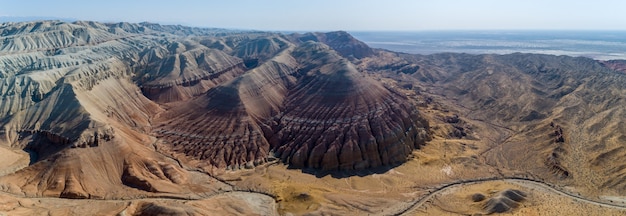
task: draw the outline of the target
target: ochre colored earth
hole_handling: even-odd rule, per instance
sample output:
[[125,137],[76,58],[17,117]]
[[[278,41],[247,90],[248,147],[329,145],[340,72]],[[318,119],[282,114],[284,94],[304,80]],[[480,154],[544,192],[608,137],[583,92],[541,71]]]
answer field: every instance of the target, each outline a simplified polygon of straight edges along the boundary
[[622,120],[626,118],[626,78],[623,61],[598,61],[588,58],[531,54],[487,55],[451,54],[413,55],[373,49],[344,32],[289,34],[194,28],[146,23],[46,22],[0,23],[0,214],[15,215],[233,215],[466,215],[489,214],[540,215],[626,215],[626,124]]

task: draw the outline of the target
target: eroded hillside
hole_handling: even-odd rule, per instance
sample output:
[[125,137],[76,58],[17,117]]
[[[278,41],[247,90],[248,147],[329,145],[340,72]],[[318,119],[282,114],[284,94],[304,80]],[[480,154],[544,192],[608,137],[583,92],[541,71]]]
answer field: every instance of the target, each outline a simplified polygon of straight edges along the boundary
[[[591,59],[529,54],[493,55],[439,54],[424,56],[403,54],[370,48],[345,32],[290,34],[232,31],[151,24],[44,21],[0,24],[0,123],[1,201],[8,214],[42,214],[79,215],[93,213],[128,215],[152,215],[157,213],[201,215],[246,214],[437,214],[448,213],[465,214],[510,212],[517,214],[552,212],[548,203],[567,209],[573,201],[582,202],[571,212],[623,213],[626,169],[620,158],[626,155],[623,145],[626,130],[623,123],[626,91],[619,61],[599,62]],[[469,193],[480,194],[485,199],[470,199]],[[437,201],[440,196],[455,203]]]

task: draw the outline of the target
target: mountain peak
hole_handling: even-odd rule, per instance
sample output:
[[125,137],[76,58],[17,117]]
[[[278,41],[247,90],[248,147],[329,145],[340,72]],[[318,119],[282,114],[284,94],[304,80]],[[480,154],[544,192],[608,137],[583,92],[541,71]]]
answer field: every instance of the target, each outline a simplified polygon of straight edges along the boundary
[[348,33],[344,31],[333,31],[335,32],[319,33],[292,34],[291,36],[295,38],[296,41],[305,42],[310,40],[323,43],[329,46],[345,57],[351,57],[359,59],[370,56],[374,55],[374,52],[369,46],[353,37]]

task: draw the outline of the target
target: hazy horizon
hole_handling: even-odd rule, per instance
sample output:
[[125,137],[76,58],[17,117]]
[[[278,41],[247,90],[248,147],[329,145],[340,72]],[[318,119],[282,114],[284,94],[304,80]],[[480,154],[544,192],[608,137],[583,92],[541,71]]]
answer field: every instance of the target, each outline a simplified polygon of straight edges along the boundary
[[118,0],[102,1],[75,2],[67,0],[55,1],[38,1],[34,0],[14,1],[0,0],[3,6],[0,10],[0,17],[52,17],[63,19],[90,20],[104,22],[154,22],[164,24],[177,24],[198,27],[207,27],[272,31],[332,31],[336,30],[355,31],[426,31],[469,30],[611,30],[626,30],[626,23],[617,21],[626,20],[626,14],[620,10],[626,7],[626,2],[613,0],[603,0],[591,2],[557,0],[553,1],[543,1],[535,0],[514,2],[490,0],[466,1],[453,0],[431,1],[390,0],[382,2],[370,0],[362,1],[351,0],[341,1],[322,0],[311,3],[307,2],[274,0],[268,1],[254,1],[250,0],[214,2],[194,0],[181,2],[151,1],[122,1]]
[[622,51],[626,50],[626,31],[546,31],[433,31],[411,32],[350,32],[354,37],[375,48],[381,48],[399,52],[418,54],[428,54],[452,52],[474,54],[509,54],[518,52],[525,53],[577,56],[581,56],[601,60],[626,59],[626,54]]

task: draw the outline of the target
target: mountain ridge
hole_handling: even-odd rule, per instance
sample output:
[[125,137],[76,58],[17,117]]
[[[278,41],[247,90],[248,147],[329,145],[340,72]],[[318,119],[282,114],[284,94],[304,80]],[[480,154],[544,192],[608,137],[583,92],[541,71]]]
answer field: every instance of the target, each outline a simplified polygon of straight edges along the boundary
[[[434,196],[430,189],[478,179],[494,179],[495,183],[479,184],[446,194],[454,203],[430,202],[428,213],[443,211],[462,214],[489,213],[491,204],[466,199],[466,190],[497,191],[531,191],[518,208],[501,210],[522,214],[555,199],[527,185],[511,185],[497,178],[524,179],[552,187],[557,191],[602,203],[617,201],[625,189],[626,166],[618,159],[626,155],[623,145],[626,128],[618,119],[626,118],[623,81],[626,77],[619,61],[599,61],[588,58],[517,53],[505,55],[477,55],[450,53],[414,55],[372,48],[345,32],[288,34],[207,29],[146,23],[46,22],[0,23],[0,99],[0,151],[4,155],[0,179],[0,189],[8,194],[7,202],[56,198],[128,200],[123,206],[107,207],[118,213],[138,214],[155,211],[215,214],[250,214],[259,206],[273,206],[270,214],[373,214],[394,212],[417,200]],[[259,198],[263,203],[242,199],[243,194]],[[28,207],[15,208],[32,213],[43,213]],[[558,205],[571,206],[562,196]],[[64,207],[74,212],[86,212],[76,208]],[[240,207],[228,212],[230,204]]]
[[[342,32],[315,35],[320,42],[293,40],[287,35],[250,32],[244,33],[144,23],[102,23],[83,21],[68,23],[52,21],[0,25],[2,41],[0,48],[5,54],[1,61],[12,69],[2,72],[4,76],[31,81],[9,87],[6,92],[16,92],[19,96],[13,100],[22,102],[6,108],[8,115],[4,116],[3,128],[7,143],[29,143],[25,145],[11,145],[40,155],[28,169],[3,177],[12,183],[19,178],[30,179],[16,186],[31,194],[77,198],[118,196],[130,193],[119,190],[126,186],[149,192],[180,193],[195,185],[185,179],[171,176],[190,175],[184,170],[150,150],[150,145],[158,145],[163,153],[183,161],[196,161],[196,167],[211,172],[222,169],[248,169],[267,161],[272,152],[288,165],[337,170],[363,169],[405,161],[412,149],[422,146],[428,135],[426,122],[382,118],[383,121],[401,121],[373,130],[360,131],[361,135],[371,133],[370,142],[384,144],[382,136],[391,136],[398,144],[362,149],[350,145],[361,143],[354,132],[348,137],[339,139],[349,143],[336,142],[329,147],[329,141],[320,141],[300,147],[291,140],[309,139],[306,130],[293,121],[282,123],[273,119],[285,119],[294,98],[310,107],[323,106],[324,112],[329,112],[337,106],[352,106],[365,112],[349,114],[348,118],[384,116],[382,112],[367,111],[378,105],[362,103],[371,99],[405,118],[421,118],[406,98],[360,74],[352,63],[333,50],[332,45],[345,55],[350,50],[337,41],[348,41],[368,56],[373,53],[367,46]],[[320,116],[307,121],[326,121],[324,125],[339,121],[327,113],[305,112],[289,118],[306,119],[308,115]],[[106,164],[85,168],[86,164],[94,163],[105,151],[123,158],[106,159]],[[91,176],[108,176],[106,182],[99,182],[80,174],[88,169]],[[321,162],[300,162],[306,156],[326,158]],[[354,96],[364,97],[361,102],[343,105]],[[85,158],[73,152],[90,151],[94,158]],[[360,157],[366,153],[372,158],[382,158],[379,162],[369,163],[370,158]],[[280,132],[293,126],[303,131]],[[256,60],[259,65],[245,65],[248,60]],[[322,91],[314,91],[315,87],[329,85]],[[67,163],[76,160],[82,161],[82,165]],[[28,84],[32,87],[24,89],[18,87]],[[325,147],[342,150],[326,151]],[[345,86],[338,90],[331,86]],[[323,75],[329,78],[315,80]],[[287,149],[283,145],[296,145]],[[350,156],[352,150],[359,154]],[[94,187],[98,184],[109,188]],[[207,47],[203,44],[220,46]]]

